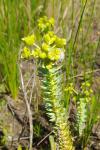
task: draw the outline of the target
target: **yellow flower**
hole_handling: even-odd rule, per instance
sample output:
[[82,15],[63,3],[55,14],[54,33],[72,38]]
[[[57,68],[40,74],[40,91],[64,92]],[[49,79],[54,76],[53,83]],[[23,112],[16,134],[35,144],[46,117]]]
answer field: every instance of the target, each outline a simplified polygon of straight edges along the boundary
[[49,22],[53,27],[54,25],[54,18],[50,18],[49,21]]
[[66,45],[66,39],[62,38],[61,41],[63,45]]
[[48,22],[45,24],[46,28],[49,28],[50,26],[50,24]]
[[42,31],[44,31],[46,27],[45,24],[41,23],[38,23],[38,28]]
[[53,61],[56,61],[60,59],[61,50],[60,52],[60,50],[55,48],[56,49],[52,49],[54,50],[49,51],[48,56],[49,59]]
[[45,34],[44,37],[44,41],[48,44],[50,40],[50,38],[49,34]]
[[90,87],[91,86],[89,82],[86,82],[86,87]]
[[65,44],[66,46],[66,39],[57,37],[56,38],[55,42],[57,47],[62,48]]
[[32,57],[37,58],[38,57],[38,53],[36,51],[32,51],[31,56],[34,56]]
[[53,28],[54,24],[54,19],[52,18],[48,19],[47,16],[45,16],[41,18],[38,20],[38,26],[42,33],[43,32],[45,31],[46,32],[50,30],[52,26]]
[[49,36],[52,37],[55,35],[54,32],[55,31],[48,31]]
[[35,37],[33,33],[32,35],[22,38],[22,39],[26,44],[31,46],[32,45],[33,45],[35,41]]
[[46,66],[47,69],[51,69],[52,67],[52,63],[51,63],[47,65]]
[[52,32],[48,32],[48,33],[44,35],[44,41],[48,44],[50,45],[54,43],[56,39],[56,36],[52,34],[54,33]]
[[50,39],[49,44],[53,44],[55,42],[56,38],[55,36],[54,36]]
[[29,58],[31,54],[30,49],[29,49],[26,47],[25,46],[22,52],[21,57],[22,58]]
[[87,90],[83,92],[85,93],[84,94],[87,96],[91,95],[90,94],[88,90]]
[[33,58],[38,58],[40,54],[41,50],[42,49],[37,48],[35,49],[31,52],[31,56],[35,57]]
[[42,44],[42,49],[47,52],[49,49],[49,45],[45,43]]
[[41,59],[45,59],[47,56],[45,52],[40,52],[39,56]]

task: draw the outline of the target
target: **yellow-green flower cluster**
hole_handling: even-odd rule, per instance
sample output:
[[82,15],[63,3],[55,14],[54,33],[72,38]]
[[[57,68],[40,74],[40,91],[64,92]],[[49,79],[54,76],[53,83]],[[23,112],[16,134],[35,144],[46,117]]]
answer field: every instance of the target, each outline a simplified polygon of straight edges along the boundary
[[55,44],[54,45],[58,48],[63,48],[66,44],[66,39],[63,38],[59,38],[59,37],[55,35],[53,31],[49,31],[43,36],[45,37],[43,37],[45,42],[49,45]]
[[86,101],[87,102],[89,102],[91,99],[91,97],[93,93],[93,91],[89,82],[87,81],[83,83],[82,82],[81,91],[82,89],[82,94]]
[[63,38],[61,38],[56,35],[55,34],[51,29],[52,26],[53,28],[54,23],[54,19],[52,18],[48,19],[47,17],[42,17],[44,18],[40,18],[38,22],[38,26],[40,30],[40,33],[46,29],[46,33],[45,31],[42,35],[41,44],[38,46],[36,43],[36,38],[34,34],[31,35],[21,39],[26,43],[27,47],[25,46],[22,52],[22,58],[27,58],[32,57],[37,58],[43,62],[44,61],[46,61],[50,63],[50,62],[54,63],[56,61],[60,60],[60,59],[62,55],[62,52],[64,55],[64,47],[66,44],[66,40]]
[[22,38],[22,39],[26,44],[30,46],[34,44],[35,41],[35,37],[33,33],[32,35]]
[[31,54],[30,49],[25,46],[23,49],[23,51],[21,55],[21,58],[29,58]]
[[43,17],[38,20],[38,27],[41,33],[42,32],[47,32],[47,31],[52,29],[54,26],[54,18],[47,19],[49,18],[46,16]]

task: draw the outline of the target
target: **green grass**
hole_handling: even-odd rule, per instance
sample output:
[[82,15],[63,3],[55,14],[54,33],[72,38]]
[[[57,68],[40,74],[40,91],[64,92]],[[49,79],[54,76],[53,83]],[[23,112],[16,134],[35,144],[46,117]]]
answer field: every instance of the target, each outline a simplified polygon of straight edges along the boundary
[[34,11],[36,6],[37,5],[35,0],[31,2],[30,0],[26,1],[21,0],[17,1],[12,0],[6,1],[8,0],[1,0],[0,3],[0,63],[2,67],[0,71],[0,75],[1,73],[3,77],[6,84],[7,90],[8,91],[10,91],[12,96],[14,99],[16,98],[18,94],[19,82],[18,61],[18,55],[20,47],[22,37],[27,34],[32,30],[32,26],[34,22],[34,20],[32,20],[32,15],[34,15]]

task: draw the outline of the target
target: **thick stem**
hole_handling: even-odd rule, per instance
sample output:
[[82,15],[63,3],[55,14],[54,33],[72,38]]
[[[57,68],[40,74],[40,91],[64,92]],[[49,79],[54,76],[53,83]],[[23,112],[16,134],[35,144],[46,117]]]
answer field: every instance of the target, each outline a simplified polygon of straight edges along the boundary
[[53,69],[45,69],[45,70],[41,72],[44,78],[43,78],[42,82],[42,86],[41,86],[43,94],[43,97],[45,104],[48,116],[50,117],[50,121],[55,122],[55,129],[56,134],[54,134],[58,136],[58,140],[59,150],[74,150],[73,142],[72,139],[69,124],[67,119],[67,115],[62,98],[63,97],[62,86],[62,76],[60,74],[59,69],[51,68]]

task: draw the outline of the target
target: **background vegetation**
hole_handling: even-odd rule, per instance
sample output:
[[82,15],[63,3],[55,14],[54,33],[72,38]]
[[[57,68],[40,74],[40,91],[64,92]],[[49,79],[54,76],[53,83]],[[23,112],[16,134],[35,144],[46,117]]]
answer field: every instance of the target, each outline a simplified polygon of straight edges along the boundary
[[[33,64],[33,60],[20,62],[19,56],[22,47],[21,38],[29,34],[35,32],[38,36],[37,27],[37,20],[41,17],[45,15],[49,17],[55,17],[55,27],[54,29],[56,34],[61,37],[63,37],[67,40],[64,67],[66,82],[66,86],[70,88],[70,83],[72,83],[75,89],[80,90],[80,86],[82,82],[88,81],[90,83],[94,93],[93,102],[91,108],[91,112],[88,116],[89,122],[91,124],[93,120],[91,120],[92,114],[95,120],[98,115],[94,115],[94,110],[100,110],[96,108],[99,107],[100,91],[100,28],[100,12],[99,14],[100,6],[100,0],[50,0],[52,1],[44,0],[0,0],[0,98],[0,115],[1,119],[0,124],[0,129],[7,136],[5,137],[12,136],[13,129],[10,134],[8,131],[10,127],[7,127],[8,122],[12,120],[8,110],[7,113],[9,117],[8,120],[5,116],[5,108],[10,106],[12,113],[16,114],[14,110],[18,107],[24,111],[26,106],[23,101],[23,96],[21,87],[20,72],[20,65],[22,70],[26,90],[29,96],[28,98],[31,102],[33,118],[33,147],[36,147],[38,149],[43,149],[48,142],[44,140],[43,144],[38,146],[38,142],[44,137],[43,134],[47,135],[51,130],[48,124],[48,120],[44,114],[44,109],[42,105],[42,100],[40,96],[39,81],[33,72],[36,65],[37,64]],[[86,136],[83,140],[85,144],[88,137],[87,133],[91,134],[91,132],[87,132],[91,128],[88,123],[86,131]],[[66,102],[70,101],[72,97],[69,91],[67,90],[66,98]],[[25,148],[28,142],[21,143],[19,139],[18,144],[13,144],[15,149],[20,142]],[[0,145],[9,145],[8,138],[5,138],[4,143]],[[8,96],[17,101],[9,100]],[[23,125],[18,129],[22,131]],[[42,123],[45,118],[45,125]],[[12,112],[12,102],[14,107]],[[25,119],[25,114],[21,117]],[[26,124],[25,128],[29,129]],[[24,134],[28,135],[29,131]],[[15,133],[13,136],[17,135]],[[35,83],[35,85],[32,84]],[[20,114],[17,115],[20,116]]]

